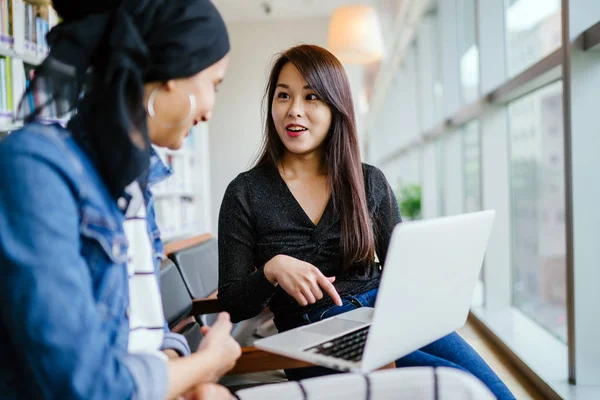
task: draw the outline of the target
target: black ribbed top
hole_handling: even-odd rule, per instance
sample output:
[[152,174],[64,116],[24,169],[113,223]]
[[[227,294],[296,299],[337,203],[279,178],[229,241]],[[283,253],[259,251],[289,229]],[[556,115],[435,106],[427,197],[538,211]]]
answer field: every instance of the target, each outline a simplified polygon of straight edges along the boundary
[[[314,224],[294,197],[276,168],[272,166],[262,166],[241,174],[231,182],[227,189],[220,209],[218,233],[219,261],[219,298],[222,308],[230,313],[233,322],[253,318],[268,306],[276,318],[280,315],[292,316],[304,314],[314,308],[334,303],[326,293],[322,300],[313,305],[302,307],[280,287],[274,287],[264,276],[264,265],[277,254],[284,254],[308,262],[320,269],[327,276],[336,276],[335,286],[340,296],[365,292],[378,286],[380,274],[378,268],[373,268],[370,274],[343,275],[340,240],[341,234],[341,223],[330,199],[318,224]],[[373,166],[363,164],[363,169],[368,206],[375,234],[375,249],[381,263],[385,263],[390,236],[395,225],[401,221],[396,199],[383,173]]]

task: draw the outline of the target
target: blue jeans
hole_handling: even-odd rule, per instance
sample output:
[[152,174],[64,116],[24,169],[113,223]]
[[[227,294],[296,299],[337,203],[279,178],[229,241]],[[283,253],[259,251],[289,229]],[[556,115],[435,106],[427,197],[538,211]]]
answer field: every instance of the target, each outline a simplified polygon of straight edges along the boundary
[[[434,367],[450,367],[469,372],[481,380],[499,400],[516,399],[502,381],[470,345],[456,333],[452,333],[396,361],[396,368],[421,366]],[[316,309],[298,318],[291,318],[287,319],[277,318],[275,320],[279,333],[300,326],[305,325],[364,306],[373,307],[377,296],[378,288],[361,294],[343,297],[343,306],[329,306]],[[338,371],[322,367],[307,367],[309,368],[289,369],[285,371],[289,380],[299,380],[313,377],[339,373]]]

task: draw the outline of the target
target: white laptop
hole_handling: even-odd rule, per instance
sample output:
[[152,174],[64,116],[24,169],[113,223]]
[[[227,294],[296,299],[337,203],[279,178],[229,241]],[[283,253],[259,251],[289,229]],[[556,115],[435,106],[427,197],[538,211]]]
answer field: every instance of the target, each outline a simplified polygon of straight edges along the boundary
[[443,337],[463,326],[467,318],[495,216],[495,211],[483,211],[461,215],[400,224],[395,227],[391,239],[375,306],[356,309],[313,324],[296,328],[255,342],[257,348],[292,358],[343,371],[369,372],[385,365]]

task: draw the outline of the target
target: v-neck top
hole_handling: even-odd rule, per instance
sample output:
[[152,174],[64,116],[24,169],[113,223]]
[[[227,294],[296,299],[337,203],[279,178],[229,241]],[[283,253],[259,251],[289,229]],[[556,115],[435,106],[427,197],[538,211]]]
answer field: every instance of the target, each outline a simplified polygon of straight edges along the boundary
[[310,221],[311,225],[316,228],[320,223],[323,216],[330,206],[332,202],[332,196],[328,196],[328,200],[320,214],[317,222],[315,223],[312,219],[306,212],[296,197],[283,178],[278,172],[277,176],[281,179],[285,186],[290,196],[290,201],[296,204],[297,208],[305,215],[308,221]]
[[[275,167],[271,165],[257,167],[241,174],[230,183],[224,196],[220,211],[218,232],[219,262],[219,298],[222,308],[230,313],[233,322],[253,318],[268,306],[276,317],[301,315],[315,308],[334,303],[326,292],[323,299],[312,305],[302,307],[279,286],[273,286],[264,276],[264,265],[276,255],[284,254],[309,263],[320,269],[326,277],[336,276],[335,286],[340,296],[358,294],[378,287],[380,275],[378,267],[363,275],[344,273],[341,249],[341,222],[330,199],[317,225],[315,225],[298,202]],[[368,207],[375,237],[375,249],[381,264],[385,263],[389,241],[394,227],[401,219],[396,199],[383,173],[373,166],[363,164],[363,170]]]

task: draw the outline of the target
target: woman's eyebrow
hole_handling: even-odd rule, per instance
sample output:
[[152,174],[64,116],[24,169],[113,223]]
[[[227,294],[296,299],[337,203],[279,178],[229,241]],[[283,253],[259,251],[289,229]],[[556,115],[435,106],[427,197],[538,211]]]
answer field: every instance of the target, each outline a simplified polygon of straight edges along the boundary
[[[275,87],[279,87],[283,88],[288,89],[290,88],[290,86],[284,83],[280,83]],[[305,85],[303,89],[311,90],[313,88],[309,85]]]

